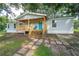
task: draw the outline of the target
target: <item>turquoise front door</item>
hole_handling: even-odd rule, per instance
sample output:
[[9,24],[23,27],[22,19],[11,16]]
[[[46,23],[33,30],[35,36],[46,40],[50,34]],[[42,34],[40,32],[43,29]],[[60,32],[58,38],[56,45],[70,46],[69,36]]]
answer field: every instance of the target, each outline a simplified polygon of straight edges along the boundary
[[41,23],[35,24],[35,25],[34,29],[37,30],[42,30],[43,29],[42,26],[42,21]]
[[44,29],[42,27],[42,23],[43,22],[39,23],[39,30],[40,30]]

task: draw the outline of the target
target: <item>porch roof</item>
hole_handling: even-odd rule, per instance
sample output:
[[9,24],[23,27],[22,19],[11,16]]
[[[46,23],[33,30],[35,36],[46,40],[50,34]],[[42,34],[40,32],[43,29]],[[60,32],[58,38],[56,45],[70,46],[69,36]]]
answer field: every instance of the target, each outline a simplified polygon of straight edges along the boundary
[[15,19],[18,20],[22,20],[35,19],[40,19],[44,17],[45,16],[46,18],[46,14],[35,13],[31,12],[26,12],[28,13],[25,13],[21,15],[20,15]]

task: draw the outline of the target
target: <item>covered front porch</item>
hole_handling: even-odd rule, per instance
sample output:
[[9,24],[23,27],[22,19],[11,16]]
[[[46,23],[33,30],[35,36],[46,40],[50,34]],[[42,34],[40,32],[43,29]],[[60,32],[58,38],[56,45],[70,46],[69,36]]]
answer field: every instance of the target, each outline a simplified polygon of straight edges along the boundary
[[45,34],[46,30],[47,30],[46,23],[46,17],[44,16],[43,18],[39,18],[33,19],[35,18],[31,19],[19,19],[17,20],[16,29],[18,31],[24,31],[24,32],[29,34],[30,35],[35,35],[35,33],[41,34]]

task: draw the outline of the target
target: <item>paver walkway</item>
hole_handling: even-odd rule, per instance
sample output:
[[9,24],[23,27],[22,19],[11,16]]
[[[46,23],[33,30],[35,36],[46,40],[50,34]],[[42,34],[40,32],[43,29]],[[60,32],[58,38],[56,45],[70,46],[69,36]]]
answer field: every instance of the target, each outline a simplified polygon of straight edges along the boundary
[[27,55],[28,56],[32,56],[33,53],[36,48],[43,42],[42,39],[33,39],[33,41],[32,41],[28,44],[27,45],[23,45],[21,49],[14,54],[14,56],[23,56]]
[[[46,37],[44,39],[32,39],[32,41],[26,45],[22,45],[22,48],[21,49],[19,49],[19,51],[18,51],[14,54],[14,56],[32,56],[35,50],[36,49],[39,47],[39,45],[41,45],[43,42],[47,47],[49,47],[50,49],[52,49],[52,53],[53,53],[53,55],[56,55],[56,56],[71,56],[74,55],[75,56],[75,55],[79,55],[79,48],[75,47],[71,45],[70,42],[66,40],[71,40],[72,41],[73,40],[74,41],[74,39],[72,39],[72,40],[71,39],[69,39],[71,37],[71,38],[73,38],[73,35],[70,36],[65,36],[65,35],[57,35],[57,37],[54,38],[52,37],[49,38],[49,37]],[[68,37],[70,37],[68,38]],[[78,42],[79,42],[79,41]]]

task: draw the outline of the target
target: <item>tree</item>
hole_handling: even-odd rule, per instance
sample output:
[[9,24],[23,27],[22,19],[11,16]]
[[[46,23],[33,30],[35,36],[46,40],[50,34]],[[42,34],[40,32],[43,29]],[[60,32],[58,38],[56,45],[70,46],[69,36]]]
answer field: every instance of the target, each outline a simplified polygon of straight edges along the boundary
[[7,23],[8,18],[5,16],[0,16],[0,31],[1,31],[5,30]]
[[[13,12],[11,11],[10,6],[13,6],[16,7],[17,9],[19,9],[21,5],[22,7],[25,12],[27,9],[28,11],[32,11],[32,12],[39,12],[39,13],[44,13],[47,14],[48,18],[52,18],[55,19],[55,17],[57,17],[57,16],[63,16],[64,14],[69,16],[79,15],[79,8],[78,7],[79,7],[78,3],[77,4],[73,4],[73,3],[11,3],[11,4],[5,4],[5,3],[4,4],[0,4],[0,10],[5,10],[7,12],[7,14],[11,14]],[[58,14],[58,13],[60,13]],[[59,15],[60,14],[60,15]]]
[[11,14],[12,12],[9,6],[9,4],[1,3],[0,6],[0,12],[4,10],[8,13],[6,14]]

